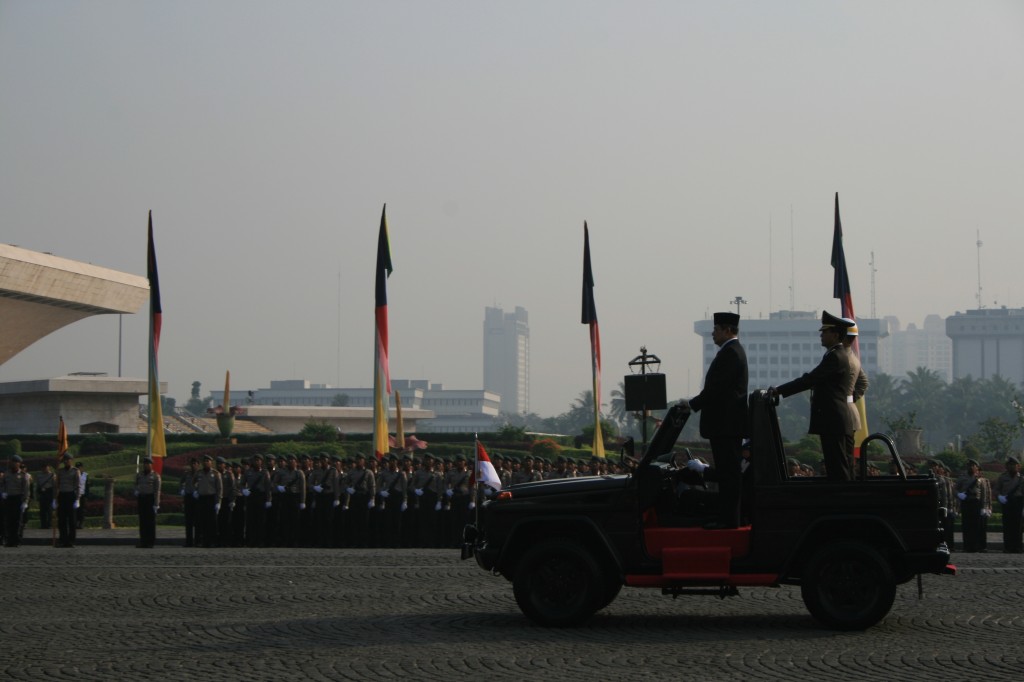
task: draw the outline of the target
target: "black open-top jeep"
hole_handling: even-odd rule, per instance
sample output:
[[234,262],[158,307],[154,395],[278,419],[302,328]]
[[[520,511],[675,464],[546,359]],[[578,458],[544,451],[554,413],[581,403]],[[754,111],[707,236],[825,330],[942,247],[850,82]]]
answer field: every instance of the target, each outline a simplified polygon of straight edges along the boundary
[[613,601],[623,586],[661,588],[665,595],[704,594],[733,595],[739,586],[799,585],[807,609],[820,623],[835,629],[864,629],[885,617],[894,602],[896,586],[924,573],[955,573],[940,528],[936,478],[909,474],[889,438],[877,433],[863,442],[882,441],[892,459],[892,475],[867,476],[866,459],[862,456],[856,481],[788,476],[773,398],[759,390],[750,396],[753,482],[751,525],[729,530],[704,530],[705,509],[715,509],[714,493],[705,490],[700,476],[670,454],[690,412],[679,404],[670,409],[640,461],[633,460],[633,473],[514,484],[480,507],[477,520],[465,528],[462,558],[474,556],[481,567],[511,580],[516,603],[531,620],[550,627],[580,624]]

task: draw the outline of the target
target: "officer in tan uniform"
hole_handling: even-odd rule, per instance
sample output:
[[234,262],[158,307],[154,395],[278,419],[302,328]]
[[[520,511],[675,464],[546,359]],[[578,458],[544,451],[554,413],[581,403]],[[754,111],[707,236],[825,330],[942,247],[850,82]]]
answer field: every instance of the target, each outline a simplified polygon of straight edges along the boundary
[[217,472],[221,478],[223,494],[221,500],[221,505],[217,515],[217,546],[222,547],[233,546],[232,529],[232,516],[235,504],[238,483],[226,459],[219,455],[215,460]]
[[272,507],[273,499],[270,475],[268,471],[264,469],[264,457],[260,454],[255,454],[252,459],[252,466],[245,475],[245,481],[243,487],[243,495],[246,499],[245,536],[245,547],[263,547],[267,541],[266,510]]
[[223,497],[223,484],[221,474],[213,468],[213,458],[209,455],[204,455],[202,469],[195,475],[195,488],[198,511],[198,522],[196,544],[201,543],[203,547],[208,548],[214,547],[217,543],[217,519]]
[[399,459],[394,455],[387,455],[386,460],[386,469],[382,471],[379,477],[377,512],[380,516],[378,526],[379,534],[378,545],[384,547],[400,547],[402,513],[407,509],[406,491],[407,487],[407,480],[405,474],[399,470]]
[[23,525],[23,519],[33,492],[31,477],[22,465],[24,460],[18,455],[14,455],[10,460],[8,473],[4,481],[4,485],[0,492],[4,504],[5,535],[7,547],[17,547],[20,543]]
[[445,494],[448,499],[448,513],[446,534],[442,540],[445,547],[456,547],[460,545],[463,529],[468,521],[471,504],[476,505],[470,493],[470,475],[465,457],[460,454],[455,457],[454,466],[447,473],[445,479]]
[[145,457],[142,461],[142,471],[136,474],[135,487],[135,495],[137,499],[137,511],[139,519],[139,528],[140,540],[137,548],[153,548],[155,543],[156,525],[156,515],[160,504],[161,486],[161,476],[151,469],[153,463],[151,457]]
[[985,551],[985,536],[987,516],[991,514],[991,489],[981,472],[980,465],[975,459],[968,460],[966,473],[956,482],[956,495],[960,502],[964,551],[970,553]]
[[366,456],[362,453],[357,453],[354,466],[347,474],[345,480],[345,495],[343,507],[347,512],[348,526],[348,546],[359,547],[364,547],[368,545],[368,515],[375,505],[376,490],[374,476],[366,467]]
[[1024,485],[1020,471],[1020,461],[1011,456],[1005,462],[1006,471],[999,476],[994,487],[993,491],[1002,507],[1002,528],[1005,553],[1022,553],[1022,510],[1024,510]]
[[297,547],[298,541],[300,512],[305,509],[306,489],[306,481],[305,474],[298,468],[296,455],[292,454],[287,457],[285,469],[279,469],[275,487],[275,499],[278,510],[277,546]]
[[182,499],[185,527],[185,547],[192,547],[198,544],[197,530],[198,514],[198,492],[195,486],[196,477],[198,473],[199,463],[197,458],[193,457],[189,459],[189,468],[182,476],[179,489],[179,493]]

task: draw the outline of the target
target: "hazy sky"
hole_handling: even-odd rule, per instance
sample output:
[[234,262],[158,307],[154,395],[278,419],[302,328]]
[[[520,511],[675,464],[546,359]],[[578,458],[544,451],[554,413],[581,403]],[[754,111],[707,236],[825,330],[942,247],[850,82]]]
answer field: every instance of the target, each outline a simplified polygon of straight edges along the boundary
[[[389,284],[392,376],[440,381],[450,389],[482,385],[482,326],[485,306],[526,307],[531,320],[532,410],[546,416],[564,411],[591,384],[588,333],[580,321],[583,221],[589,221],[607,399],[642,344],[662,358],[671,398],[696,393],[702,381],[700,344],[692,323],[743,295],[745,318],[788,308],[837,311],[830,265],[834,192],[839,192],[854,302],[861,317],[871,313],[870,254],[875,252],[877,316],[897,315],[904,324],[977,307],[977,233],[980,229],[983,303],[1022,307],[1024,137],[1024,2],[627,2],[623,1],[409,2],[49,2],[0,0],[0,241],[145,276],[146,215],[153,210],[164,310],[160,373],[179,402],[188,398],[192,380],[218,390],[228,368],[237,389],[267,387],[271,379],[301,378],[341,386],[371,386],[373,371],[373,270],[380,209],[387,202],[394,268]],[[114,316],[87,319],[58,331],[0,367],[0,381],[50,377],[73,371],[118,371],[118,319]],[[146,376],[146,308],[124,319],[123,375]]]

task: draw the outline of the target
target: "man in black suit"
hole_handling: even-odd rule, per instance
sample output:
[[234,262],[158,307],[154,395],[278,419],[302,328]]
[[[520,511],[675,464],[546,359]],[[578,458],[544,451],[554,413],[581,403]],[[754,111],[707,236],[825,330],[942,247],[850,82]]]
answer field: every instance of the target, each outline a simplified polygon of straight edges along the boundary
[[719,519],[704,526],[709,529],[738,528],[740,517],[742,440],[747,434],[747,402],[748,368],[746,354],[738,339],[739,314],[727,312],[714,313],[712,340],[720,349],[708,368],[702,392],[689,401],[690,410],[701,412],[700,423],[700,435],[709,440],[715,463],[714,471],[719,488]]
[[850,353],[843,344],[849,324],[840,318],[823,311],[820,333],[821,344],[827,351],[818,366],[798,378],[777,387],[770,387],[768,391],[786,397],[812,388],[809,433],[819,435],[828,478],[832,480],[853,480],[852,458],[854,443],[854,435],[857,425],[851,405],[859,370],[850,360]]

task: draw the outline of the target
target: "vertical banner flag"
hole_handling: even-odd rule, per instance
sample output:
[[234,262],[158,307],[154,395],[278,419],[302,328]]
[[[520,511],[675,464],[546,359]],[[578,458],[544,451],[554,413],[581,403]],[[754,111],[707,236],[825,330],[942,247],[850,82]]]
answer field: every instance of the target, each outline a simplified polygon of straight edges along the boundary
[[405,451],[405,445],[404,424],[401,409],[401,405],[400,394],[398,390],[395,390],[396,416],[396,431],[395,442],[396,448],[400,451]]
[[591,264],[588,227],[585,220],[584,227],[584,252],[582,298],[582,312],[581,323],[589,325],[592,365],[592,388],[594,408],[594,430],[592,448],[593,455],[599,457],[605,457],[603,438],[600,420],[600,410],[601,394],[600,379],[601,369],[599,328],[593,292],[594,283]]
[[[831,259],[831,264],[834,270],[833,297],[839,299],[841,303],[841,316],[856,321],[844,251],[838,197],[838,191],[835,196],[835,211],[834,230]],[[863,396],[856,401],[855,407],[858,411],[860,420],[860,427],[854,436],[854,456],[859,458],[860,450],[860,443],[868,436],[868,428],[865,403]],[[860,360],[859,338],[855,336],[850,349]]]
[[387,280],[393,270],[391,259],[387,225],[386,204],[382,210],[378,241],[375,274],[375,349],[374,354],[375,364],[374,387],[374,427],[373,436],[375,456],[380,459],[389,452],[388,430],[390,383],[388,349]]
[[62,416],[60,416],[57,438],[58,443],[57,460],[59,466],[63,457],[67,452],[69,448],[67,430]]
[[147,271],[150,288],[149,362],[148,405],[147,455],[153,458],[153,469],[158,473],[162,473],[164,459],[167,454],[158,373],[158,355],[162,321],[162,310],[153,232],[152,215],[151,210],[149,214],[148,235]]
[[482,443],[478,440],[475,440],[476,450],[475,464],[472,476],[471,484],[471,488],[475,488],[476,483],[482,483],[497,491],[502,487],[500,479]]

